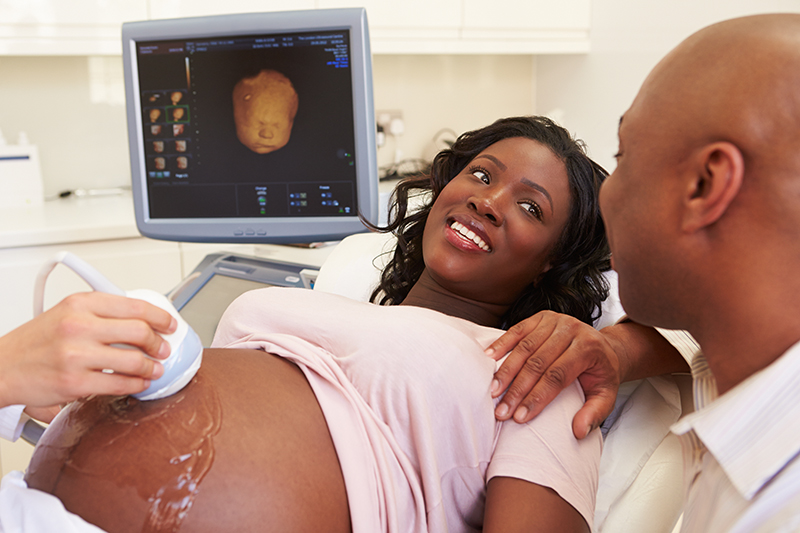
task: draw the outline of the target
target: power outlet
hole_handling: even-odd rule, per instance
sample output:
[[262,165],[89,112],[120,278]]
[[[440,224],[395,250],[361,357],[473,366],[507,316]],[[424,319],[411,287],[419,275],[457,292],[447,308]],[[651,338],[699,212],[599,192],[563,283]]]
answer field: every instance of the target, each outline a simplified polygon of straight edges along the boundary
[[376,112],[376,122],[383,130],[386,135],[390,135],[397,136],[401,135],[404,131],[403,112],[400,110],[385,110]]

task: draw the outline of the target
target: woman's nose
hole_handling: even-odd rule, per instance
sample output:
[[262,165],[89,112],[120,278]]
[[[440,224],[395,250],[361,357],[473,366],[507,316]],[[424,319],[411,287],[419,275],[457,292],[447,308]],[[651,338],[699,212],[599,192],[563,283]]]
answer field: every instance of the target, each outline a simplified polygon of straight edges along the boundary
[[470,206],[475,210],[477,214],[486,218],[496,225],[501,224],[503,220],[502,211],[499,207],[501,204],[501,198],[502,194],[492,191],[487,191],[482,194],[474,195],[470,200]]

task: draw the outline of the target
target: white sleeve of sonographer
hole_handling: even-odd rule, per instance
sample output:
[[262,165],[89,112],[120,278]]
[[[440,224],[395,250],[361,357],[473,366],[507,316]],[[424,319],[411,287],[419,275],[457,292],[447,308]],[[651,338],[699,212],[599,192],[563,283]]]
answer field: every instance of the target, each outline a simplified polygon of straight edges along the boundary
[[38,490],[28,488],[20,471],[12,471],[4,476],[0,485],[0,533],[49,533],[57,531],[61,533],[105,533],[102,529],[88,523],[78,516],[66,510],[60,500],[54,496]]
[[14,442],[20,437],[25,422],[28,418],[23,416],[24,405],[14,405],[0,408],[0,438]]

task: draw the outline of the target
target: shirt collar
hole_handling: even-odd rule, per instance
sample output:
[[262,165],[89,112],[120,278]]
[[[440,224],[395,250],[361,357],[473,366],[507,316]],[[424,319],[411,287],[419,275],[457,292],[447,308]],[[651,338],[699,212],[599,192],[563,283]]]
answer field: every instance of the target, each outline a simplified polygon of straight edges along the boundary
[[720,465],[742,496],[749,500],[795,456],[800,452],[800,366],[800,343],[797,343],[770,365],[753,375],[706,406],[682,419],[672,427],[672,431],[680,435],[693,430]]

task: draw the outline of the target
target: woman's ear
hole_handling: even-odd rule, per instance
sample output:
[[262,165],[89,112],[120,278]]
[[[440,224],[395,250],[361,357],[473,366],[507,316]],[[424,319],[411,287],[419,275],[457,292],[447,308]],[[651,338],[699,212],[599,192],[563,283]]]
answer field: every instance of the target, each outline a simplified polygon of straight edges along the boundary
[[720,219],[740,190],[744,175],[744,161],[741,152],[734,144],[727,142],[715,142],[704,147],[694,155],[690,165],[692,177],[688,183],[687,192],[685,196],[683,218],[681,228],[688,233],[692,233],[708,226]]

